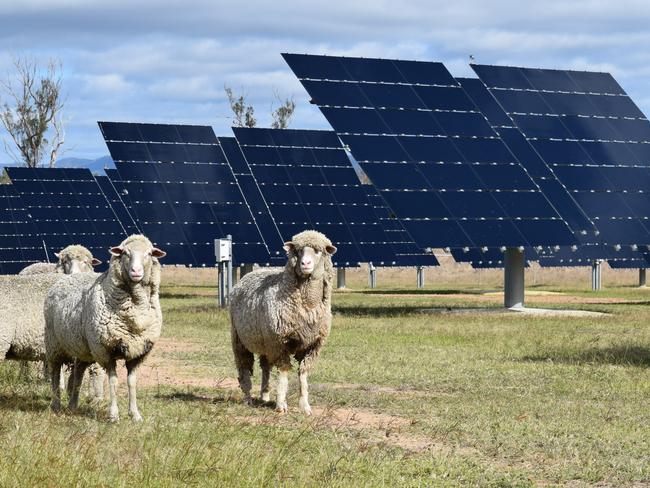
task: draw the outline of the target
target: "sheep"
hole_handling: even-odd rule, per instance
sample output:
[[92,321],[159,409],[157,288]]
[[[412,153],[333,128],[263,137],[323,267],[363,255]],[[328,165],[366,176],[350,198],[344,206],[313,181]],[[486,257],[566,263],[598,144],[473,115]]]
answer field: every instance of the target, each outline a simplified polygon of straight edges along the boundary
[[50,367],[52,395],[51,408],[59,412],[61,405],[59,384],[60,366],[64,363],[76,359],[73,390],[69,400],[69,409],[77,408],[80,381],[87,366],[95,361],[107,370],[109,378],[110,408],[109,417],[111,421],[118,421],[116,360],[124,359],[128,373],[129,413],[134,421],[141,421],[142,417],[137,407],[136,394],[136,370],[149,353],[160,335],[162,326],[162,315],[159,302],[160,268],[159,259],[165,256],[165,252],[157,248],[144,235],[132,235],[110,250],[111,258],[108,270],[100,275],[77,274],[62,277],[50,288],[44,304],[46,358]]
[[289,259],[283,271],[259,270],[245,275],[233,289],[230,299],[231,331],[232,346],[240,385],[246,404],[251,404],[251,376],[253,372],[254,354],[258,355],[262,371],[261,386],[261,398],[265,403],[270,400],[269,385],[270,369],[276,365],[279,370],[276,407],[277,412],[284,413],[288,411],[286,400],[288,385],[288,374],[291,369],[291,355],[299,361],[300,398],[299,407],[304,414],[311,415],[311,408],[309,403],[307,376],[329,334],[331,326],[331,295],[334,272],[331,257],[337,250],[326,236],[316,231],[308,230],[296,235],[283,245]]
[[21,270],[18,275],[28,275],[48,273],[52,273],[73,274],[79,272],[92,272],[94,266],[101,264],[101,261],[93,257],[90,251],[86,248],[80,245],[69,245],[58,253],[54,253],[58,259],[58,263],[35,263],[28,266]]
[[[26,268],[17,276],[4,276],[0,278],[0,296],[4,297],[0,305],[0,358],[22,360],[21,368],[25,376],[29,370],[27,361],[39,361],[45,358],[43,305],[45,296],[50,285],[60,278],[60,273],[67,274],[81,272],[91,272],[101,261],[93,257],[89,250],[82,246],[72,245],[55,254],[59,259],[59,264],[37,263]],[[93,371],[91,382],[97,396],[101,388],[101,371]],[[43,270],[49,266],[49,272],[35,273],[35,269]]]

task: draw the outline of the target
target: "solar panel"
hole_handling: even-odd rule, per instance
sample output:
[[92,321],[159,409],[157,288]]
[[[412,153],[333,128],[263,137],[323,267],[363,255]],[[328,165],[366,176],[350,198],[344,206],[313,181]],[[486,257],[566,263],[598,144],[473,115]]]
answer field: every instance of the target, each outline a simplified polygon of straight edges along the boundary
[[7,184],[0,184],[0,274],[16,274],[30,263],[48,261],[42,239],[38,236],[37,231],[14,186]]
[[539,253],[539,262],[542,267],[550,267],[591,266],[595,260],[606,260],[610,263],[616,263],[616,266],[634,268],[642,267],[647,267],[648,254],[647,250],[638,249],[634,249],[626,247],[618,248],[596,244],[580,245],[573,249],[569,248],[549,249],[545,249]]
[[397,265],[404,266],[438,266],[439,262],[431,250],[423,252],[415,243],[402,224],[402,223],[392,212],[375,186],[370,184],[362,185],[369,202],[373,207],[376,218],[391,241],[394,252],[397,258]]
[[123,240],[126,234],[110,205],[90,171],[85,168],[7,168],[8,174],[47,249],[49,256],[71,244],[79,244],[85,246],[99,259],[105,258],[109,247],[118,244]]
[[284,54],[285,58],[341,139],[379,190],[389,206],[421,248],[434,247],[470,248],[572,244],[576,242],[570,229],[462,89],[441,63]]
[[[473,65],[474,69],[496,103],[511,121],[509,127],[497,130],[515,153],[515,144],[521,149],[517,155],[524,166],[529,162],[537,168],[536,177],[541,188],[551,200],[557,199],[559,211],[574,229],[597,228],[597,238],[587,238],[585,242],[607,245],[646,245],[650,240],[650,171],[650,123],[610,74],[559,70]],[[576,204],[582,213],[581,222],[577,222]]]
[[294,234],[306,228],[313,228],[326,234],[336,245],[338,249],[334,259],[339,266],[355,266],[362,262],[371,262],[377,266],[398,264],[393,242],[382,227],[354,169],[336,134],[331,131],[294,130],[234,128],[234,132],[242,152],[274,219],[278,230],[285,240]]
[[283,245],[287,239],[283,239],[270,212],[269,208],[242,152],[237,141],[234,137],[219,137],[218,141],[233,172],[234,176],[251,211],[266,245],[270,252],[272,261],[278,261],[274,264],[282,265],[286,260]]
[[233,264],[269,264],[269,252],[245,199],[212,128],[203,126],[98,122],[118,172],[121,192],[129,200],[127,205],[142,231],[155,243],[167,251],[166,263],[196,266],[215,266],[214,239],[231,235],[233,239]]
[[137,225],[132,216],[126,207],[115,186],[108,176],[95,175],[95,178],[105,196],[119,221],[126,234],[139,234],[140,232]]

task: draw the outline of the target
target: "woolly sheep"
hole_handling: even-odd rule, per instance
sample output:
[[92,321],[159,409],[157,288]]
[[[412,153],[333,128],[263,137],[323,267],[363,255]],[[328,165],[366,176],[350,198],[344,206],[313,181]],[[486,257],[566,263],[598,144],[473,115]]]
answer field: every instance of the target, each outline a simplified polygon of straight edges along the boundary
[[[28,370],[26,361],[39,361],[45,358],[43,305],[45,296],[50,286],[61,277],[59,273],[68,273],[92,271],[92,266],[101,264],[85,247],[77,245],[67,247],[57,254],[60,259],[57,265],[52,264],[49,273],[33,274],[29,272],[18,276],[0,276],[0,295],[3,299],[0,303],[0,358],[22,360],[23,371]],[[101,385],[101,372],[96,372],[93,383],[93,388],[98,391],[96,384]],[[50,265],[47,263],[35,263],[37,264]]]
[[52,409],[57,411],[61,408],[59,384],[60,365],[76,359],[73,390],[68,405],[73,409],[77,407],[80,381],[87,366],[95,361],[108,371],[110,399],[110,421],[118,421],[116,360],[124,358],[128,373],[129,413],[136,422],[142,420],[136,401],[136,370],[151,350],[161,333],[162,319],[159,300],[160,266],[158,259],[164,257],[166,253],[154,247],[144,235],[131,235],[119,245],[110,249],[111,258],[108,270],[100,275],[77,274],[61,277],[51,288],[45,300],[45,334],[46,356],[51,371]]
[[94,266],[101,264],[101,261],[93,257],[90,251],[82,245],[69,245],[58,253],[54,253],[58,259],[58,263],[35,263],[28,266],[21,270],[18,275],[28,275],[48,273],[74,274],[80,272],[92,272]]
[[331,297],[333,277],[332,255],[336,252],[336,248],[326,236],[316,231],[308,230],[295,235],[291,241],[285,243],[284,248],[287,252],[288,260],[283,271],[259,270],[245,275],[234,288],[230,297],[231,333],[232,345],[240,385],[247,403],[251,404],[251,377],[253,370],[254,354],[258,355],[262,371],[261,388],[261,399],[266,402],[270,400],[269,387],[270,370],[275,365],[279,370],[277,391],[276,412],[287,412],[286,396],[288,387],[288,373],[291,368],[291,355],[299,361],[300,398],[299,407],[305,414],[310,415],[307,377],[330,331],[331,325]]

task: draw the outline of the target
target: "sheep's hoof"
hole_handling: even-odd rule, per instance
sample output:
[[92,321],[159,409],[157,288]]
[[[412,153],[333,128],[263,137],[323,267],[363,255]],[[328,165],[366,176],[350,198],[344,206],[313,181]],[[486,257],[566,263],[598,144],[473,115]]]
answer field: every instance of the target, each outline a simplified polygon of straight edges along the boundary
[[252,397],[249,396],[244,398],[244,403],[248,406],[253,406],[253,402]]
[[276,403],[276,407],[275,410],[277,413],[281,413],[283,414],[288,412],[288,407],[286,402],[281,402],[283,403]]
[[138,411],[129,414],[134,422],[142,422],[143,420],[143,419],[141,415]]
[[262,393],[261,398],[262,401],[266,403],[270,402],[270,393],[268,392],[264,393]]
[[110,411],[109,414],[109,421],[115,423],[113,422],[118,422],[120,418],[119,417],[119,413],[116,411]]
[[299,404],[300,409],[305,415],[309,416],[313,413],[312,412],[311,408],[307,400],[300,399]]
[[56,413],[62,412],[61,411],[61,404],[59,403],[52,403],[51,406],[51,410]]

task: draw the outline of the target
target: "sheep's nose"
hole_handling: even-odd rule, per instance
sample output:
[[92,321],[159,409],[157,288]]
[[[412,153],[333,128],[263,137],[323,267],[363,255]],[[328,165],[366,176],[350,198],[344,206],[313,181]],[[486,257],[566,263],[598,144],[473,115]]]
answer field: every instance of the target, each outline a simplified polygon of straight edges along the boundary
[[301,261],[301,265],[304,266],[308,266],[312,265],[313,262],[311,258],[303,258]]

